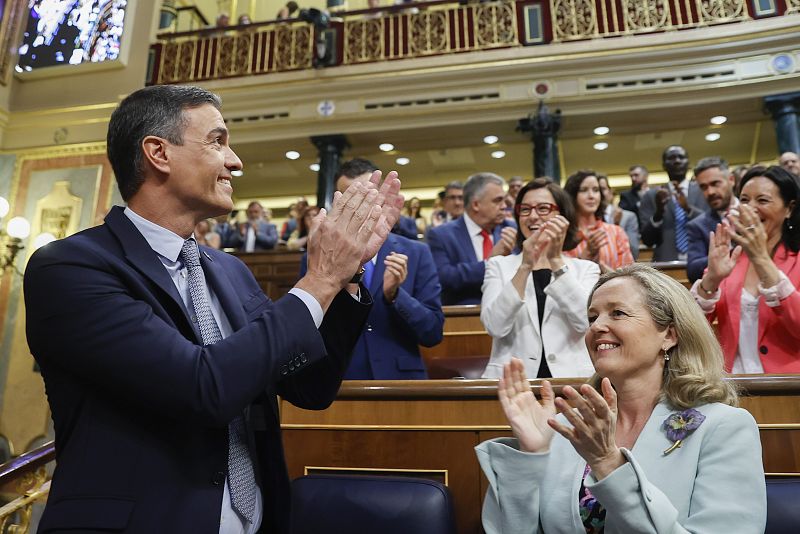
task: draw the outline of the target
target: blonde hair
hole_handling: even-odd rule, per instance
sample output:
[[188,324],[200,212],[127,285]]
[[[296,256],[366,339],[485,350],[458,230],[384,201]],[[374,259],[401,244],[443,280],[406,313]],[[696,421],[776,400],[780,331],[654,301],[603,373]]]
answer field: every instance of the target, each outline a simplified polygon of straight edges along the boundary
[[[626,277],[637,281],[650,316],[661,331],[672,325],[676,330],[677,344],[668,351],[670,358],[666,365],[661,390],[661,400],[678,409],[690,408],[705,403],[718,402],[734,406],[738,406],[738,394],[733,384],[725,378],[722,350],[707,320],[687,289],[674,279],[646,265],[633,264],[602,275],[589,295],[589,304],[597,289],[612,279]],[[595,373],[588,382],[599,391],[601,377]]]

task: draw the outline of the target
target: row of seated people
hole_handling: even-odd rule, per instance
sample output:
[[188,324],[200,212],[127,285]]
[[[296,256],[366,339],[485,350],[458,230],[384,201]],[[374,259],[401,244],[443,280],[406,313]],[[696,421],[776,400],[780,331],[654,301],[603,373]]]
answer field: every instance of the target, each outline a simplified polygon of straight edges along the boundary
[[[366,286],[378,298],[346,379],[416,379],[428,377],[418,345],[430,347],[441,342],[444,319],[441,304],[481,304],[481,321],[493,340],[491,355],[482,377],[497,379],[512,356],[521,358],[530,377],[587,377],[594,371],[583,339],[588,325],[585,308],[589,292],[601,274],[634,263],[629,243],[623,228],[603,221],[602,184],[592,172],[577,172],[568,179],[564,188],[546,179],[536,179],[520,188],[513,207],[514,221],[508,221],[503,214],[504,180],[488,172],[471,176],[464,186],[465,215],[429,230],[426,244],[396,234],[390,237],[373,260],[365,265]],[[795,325],[800,326],[799,269],[796,252],[800,247],[799,190],[795,176],[779,167],[754,167],[741,179],[741,201],[724,193],[732,189],[732,181],[718,179],[728,171],[720,158],[706,158],[699,165],[716,164],[696,171],[698,178],[689,185],[706,195],[713,209],[695,216],[691,224],[717,218],[725,200],[737,209],[725,205],[725,221],[711,227],[713,240],[708,241],[709,232],[700,232],[709,266],[703,278],[696,281],[690,293],[711,321],[716,321],[728,371],[740,373],[800,372],[800,360],[793,353]],[[377,168],[365,159],[346,162],[338,176],[337,187],[342,192],[353,180],[370,174]],[[668,223],[664,214],[661,229]]]

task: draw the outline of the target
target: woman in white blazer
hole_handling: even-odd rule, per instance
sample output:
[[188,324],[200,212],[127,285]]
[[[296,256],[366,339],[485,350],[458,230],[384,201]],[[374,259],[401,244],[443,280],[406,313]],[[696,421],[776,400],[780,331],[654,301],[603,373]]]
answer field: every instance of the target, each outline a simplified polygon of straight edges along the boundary
[[534,397],[520,361],[508,364],[498,385],[499,398],[515,437],[486,441],[476,448],[479,461],[490,483],[482,515],[486,534],[565,534],[714,533],[763,534],[766,522],[766,493],[758,428],[750,413],[737,407],[736,391],[724,378],[722,352],[713,332],[689,294],[678,282],[644,265],[636,264],[602,275],[592,294],[586,343],[598,373],[578,391],[568,386],[562,389],[563,398],[556,399],[548,381],[543,382],[541,404]]
[[590,290],[601,274],[595,262],[564,257],[561,252],[575,246],[574,208],[566,193],[556,184],[544,179],[535,179],[523,187],[517,195],[514,210],[518,231],[519,254],[493,257],[488,261],[482,288],[481,320],[493,340],[490,360],[483,374],[483,378],[501,378],[505,364],[515,357],[522,360],[528,375],[534,377],[572,377],[591,376],[593,369],[583,338],[587,328],[586,304]]

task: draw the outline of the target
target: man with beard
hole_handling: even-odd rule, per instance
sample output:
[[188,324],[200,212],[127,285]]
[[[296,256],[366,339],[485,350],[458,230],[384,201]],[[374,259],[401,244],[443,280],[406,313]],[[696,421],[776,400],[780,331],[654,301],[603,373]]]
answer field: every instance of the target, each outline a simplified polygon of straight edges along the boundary
[[662,155],[662,164],[670,179],[666,187],[649,190],[642,199],[639,213],[642,242],[649,246],[654,246],[653,261],[659,262],[681,260],[685,260],[687,256],[688,240],[686,229],[688,222],[706,211],[708,207],[698,186],[686,177],[689,163],[688,154],[683,146],[673,145],[666,148]]
[[708,262],[709,232],[715,230],[718,224],[722,222],[730,211],[738,207],[738,200],[733,194],[735,182],[735,177],[729,170],[727,162],[719,157],[707,157],[699,161],[694,170],[695,179],[707,202],[711,209],[702,215],[689,222],[687,229],[689,244],[687,255],[687,276],[692,283],[702,276]]

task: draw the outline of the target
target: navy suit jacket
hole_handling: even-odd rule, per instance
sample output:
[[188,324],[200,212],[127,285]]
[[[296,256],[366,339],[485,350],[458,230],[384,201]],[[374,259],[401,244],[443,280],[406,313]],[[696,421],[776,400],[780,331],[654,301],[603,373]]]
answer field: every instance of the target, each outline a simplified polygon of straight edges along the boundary
[[342,291],[331,305],[319,330],[302,301],[290,294],[274,303],[266,297],[248,269],[236,257],[202,246],[200,260],[208,283],[216,295],[235,333],[217,343],[203,348],[197,324],[191,320],[173,282],[155,252],[119,207],[114,207],[103,224],[39,249],[31,258],[25,276],[28,344],[43,374],[55,428],[56,463],[49,498],[39,526],[39,532],[160,532],[217,534],[227,468],[228,422],[244,412],[253,437],[253,459],[264,502],[262,533],[288,533],[289,483],[283,456],[276,394],[304,409],[325,409],[336,395],[353,347],[370,309]]
[[410,217],[401,215],[397,222],[391,231],[396,234],[414,240],[418,240],[418,232],[415,219]]
[[717,225],[722,221],[719,215],[715,210],[711,210],[690,221],[686,226],[688,238],[687,263],[687,276],[692,283],[701,278],[708,262],[709,232],[715,230]]
[[[269,250],[275,248],[278,240],[277,230],[274,224],[263,221],[259,221],[255,229],[255,245],[254,250]],[[229,235],[227,246],[236,248],[244,252],[246,242],[246,235],[241,234],[241,227],[247,228],[252,224],[248,221],[239,224],[232,228]]]
[[[442,304],[447,305],[481,304],[481,291],[485,270],[485,263],[477,258],[463,216],[453,221],[430,229],[428,236],[428,241],[434,261],[437,267],[440,281],[442,286]],[[515,226],[513,222],[505,220],[493,229],[493,241],[497,242],[502,229],[507,226]]]
[[[390,234],[378,253],[370,284],[368,289],[375,298],[366,326],[355,346],[351,364],[345,375],[345,379],[364,380],[427,379],[427,372],[417,345],[430,347],[440,343],[443,337],[444,316],[440,299],[441,288],[435,266],[429,249],[425,244],[397,235]],[[406,280],[399,287],[395,301],[391,304],[383,296],[384,259],[392,252],[402,253],[408,257]],[[304,254],[301,267],[301,276],[306,272],[306,258]]]

